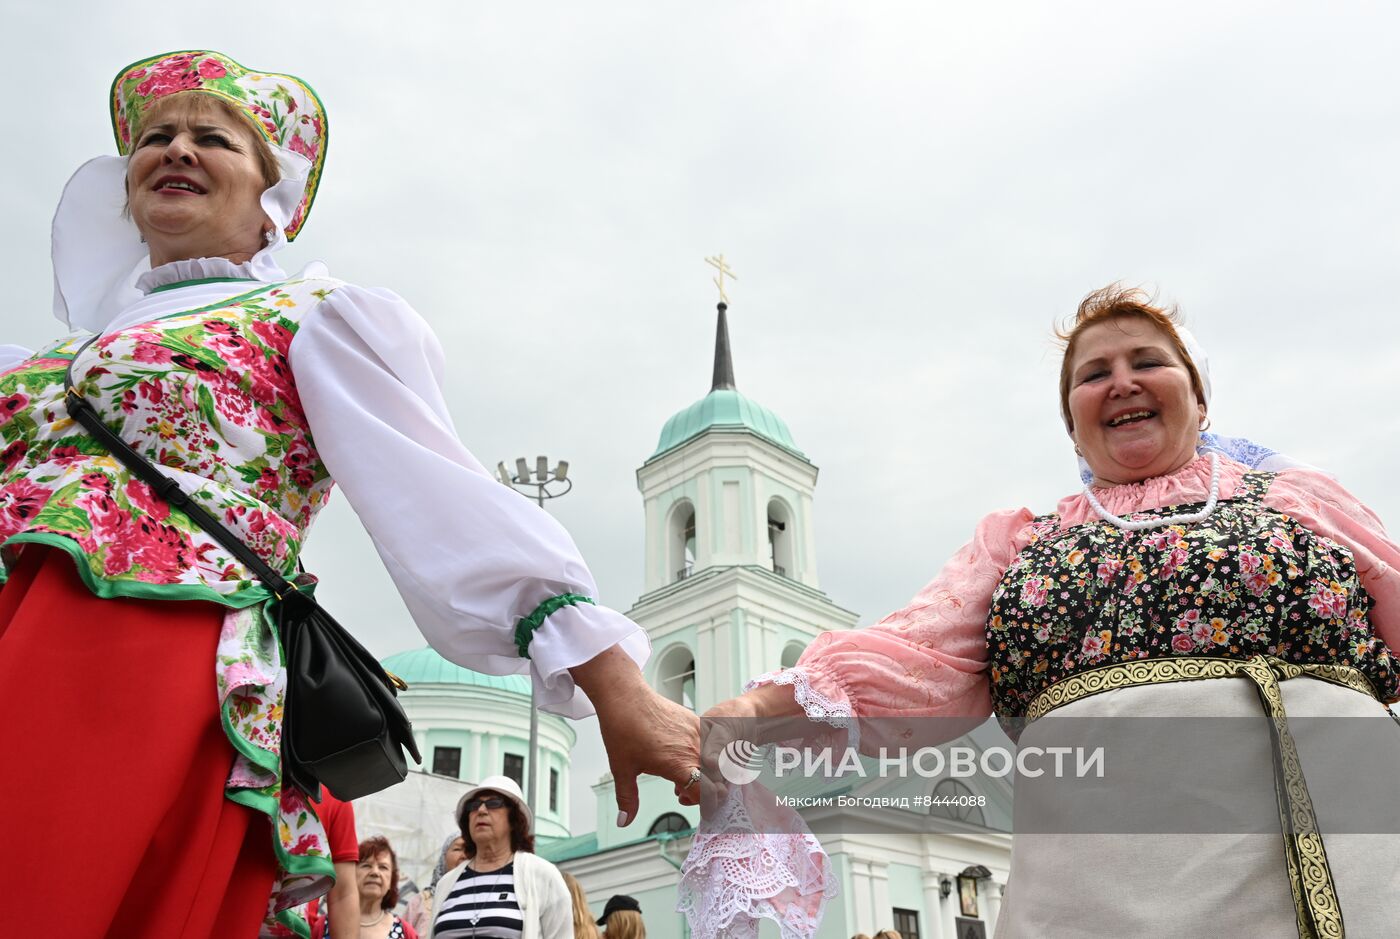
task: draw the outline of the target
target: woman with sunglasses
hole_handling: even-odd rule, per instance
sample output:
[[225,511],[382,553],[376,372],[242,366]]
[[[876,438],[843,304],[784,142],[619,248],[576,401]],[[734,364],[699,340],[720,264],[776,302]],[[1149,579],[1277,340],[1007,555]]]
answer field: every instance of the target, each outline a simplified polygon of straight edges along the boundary
[[573,935],[572,900],[563,876],[555,866],[534,854],[533,818],[519,787],[509,776],[493,776],[467,791],[458,803],[457,813],[467,860],[442,876],[437,887],[431,939],[570,939]]

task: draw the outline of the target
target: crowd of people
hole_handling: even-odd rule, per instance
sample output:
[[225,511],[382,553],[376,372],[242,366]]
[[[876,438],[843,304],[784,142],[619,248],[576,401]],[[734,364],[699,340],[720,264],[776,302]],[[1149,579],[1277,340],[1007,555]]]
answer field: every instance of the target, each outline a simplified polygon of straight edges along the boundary
[[357,841],[353,808],[326,793],[324,803],[337,881],[328,896],[264,922],[262,935],[277,938],[308,934],[317,939],[646,939],[639,901],[629,895],[612,895],[595,922],[586,894],[577,880],[534,853],[533,817],[516,782],[500,775],[467,789],[458,802],[454,831],[446,838],[428,884],[412,885],[400,869],[397,853],[388,838],[378,834]]
[[[487,673],[531,672],[542,707],[575,718],[597,712],[624,827],[636,816],[638,775],[663,776],[687,805],[714,791],[702,770],[700,717],[657,693],[641,676],[650,643],[639,625],[600,604],[591,573],[562,526],[495,480],[458,439],[442,395],[443,354],[429,326],[399,295],[337,281],[320,263],[289,276],[273,256],[306,226],[326,159],[328,116],[318,96],[297,76],[248,67],[216,51],[153,55],[118,71],[107,101],[118,153],[84,162],[64,189],[53,223],[54,313],[67,333],[42,350],[0,347],[0,566],[0,713],[25,717],[0,723],[0,804],[25,807],[10,824],[32,870],[67,870],[71,847],[101,832],[103,862],[76,894],[60,878],[39,879],[29,897],[59,936],[239,938],[309,922],[333,938],[528,939],[591,934],[583,894],[534,853],[533,817],[513,780],[493,776],[465,792],[431,884],[400,910],[398,859],[386,839],[355,840],[349,809],[285,784],[280,752],[288,673],[274,625],[278,599],[179,507],[175,485],[283,577],[296,576],[304,536],[335,484],[369,531],[418,628],[447,659]],[[1399,913],[1396,832],[1375,843],[1321,836],[1313,810],[1347,797],[1306,783],[1311,741],[1288,731],[1287,712],[1367,719],[1366,752],[1397,749],[1385,706],[1400,699],[1400,551],[1374,514],[1333,477],[1246,440],[1209,434],[1211,388],[1204,355],[1174,313],[1139,291],[1113,287],[1090,294],[1066,330],[1058,403],[1086,483],[1049,512],[996,511],[913,602],[870,628],[821,634],[792,667],[767,674],[707,717],[801,719],[844,730],[883,720],[996,718],[1024,743],[1041,732],[1040,716],[1267,716],[1279,730],[1259,741],[1271,769],[1252,801],[1279,805],[1280,832],[1248,837],[1018,835],[997,934],[1181,935],[1198,933],[1388,935]],[[802,846],[785,854],[752,832],[701,830],[682,873],[695,934],[710,939],[759,909],[805,937],[820,923],[820,904],[772,865],[825,857],[793,820],[780,828]],[[66,415],[75,396],[168,480],[149,486]],[[610,939],[644,936],[636,901],[613,896],[600,923]],[[122,812],[91,798],[91,774],[69,772],[70,752],[122,781]],[[1154,781],[1155,792],[1191,789],[1189,744],[1179,743],[1181,778]],[[889,724],[860,736],[873,747]]]

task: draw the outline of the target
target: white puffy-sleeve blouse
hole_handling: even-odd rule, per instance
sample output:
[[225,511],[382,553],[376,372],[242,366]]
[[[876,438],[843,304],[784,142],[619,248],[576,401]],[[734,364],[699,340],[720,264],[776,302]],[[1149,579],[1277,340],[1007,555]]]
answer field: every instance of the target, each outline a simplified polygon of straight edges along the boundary
[[[288,354],[304,412],[321,459],[366,528],[421,633],[440,654],[462,666],[493,674],[532,671],[543,708],[573,718],[593,713],[567,671],[617,643],[640,666],[649,654],[649,641],[640,626],[601,604],[578,603],[554,609],[532,635],[527,666],[516,645],[516,624],[552,598],[569,593],[597,600],[595,581],[567,531],[539,506],[495,480],[457,437],[442,392],[443,352],[431,328],[402,298],[389,291],[345,285],[333,291],[301,321]],[[197,259],[164,265],[144,274],[137,283],[146,295],[109,323],[105,333],[213,303],[246,290],[249,284],[188,282],[219,277],[270,279],[266,271],[217,259]],[[294,278],[327,276],[319,263]]]
[[[457,437],[442,394],[443,353],[430,327],[403,299],[388,291],[346,286],[329,295],[302,323],[289,352],[301,401],[322,461],[362,520],[419,629],[439,654],[466,667],[497,674],[521,671],[515,624],[552,597],[570,593],[598,598],[593,578],[566,529],[536,505],[494,479]],[[543,707],[577,718],[592,711],[566,671],[618,643],[640,666],[650,651],[645,633],[626,617],[602,605],[578,604],[555,609],[535,632],[528,648]]]

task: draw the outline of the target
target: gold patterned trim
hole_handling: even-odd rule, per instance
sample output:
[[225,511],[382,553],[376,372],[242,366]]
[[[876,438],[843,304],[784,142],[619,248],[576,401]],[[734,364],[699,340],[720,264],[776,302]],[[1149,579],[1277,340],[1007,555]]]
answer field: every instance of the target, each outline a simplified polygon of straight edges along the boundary
[[[1061,680],[1040,691],[1032,700],[1024,715],[1026,722],[1032,721],[1059,707],[1092,695],[1127,687],[1158,683],[1238,677],[1244,674],[1245,661],[1195,656],[1168,657],[1111,664],[1082,672]],[[1325,664],[1296,665],[1271,657],[1260,656],[1284,679],[1305,675],[1355,690],[1380,700],[1370,681],[1359,670],[1345,665]]]
[[1290,731],[1279,682],[1304,675],[1355,690],[1381,700],[1362,672],[1348,666],[1315,664],[1299,665],[1259,654],[1245,661],[1198,657],[1175,657],[1113,664],[1084,672],[1058,682],[1036,695],[1025,715],[1029,722],[1060,706],[1107,691],[1156,683],[1242,677],[1249,679],[1258,692],[1263,710],[1269,716],[1277,802],[1291,891],[1294,899],[1298,930],[1301,939],[1343,939],[1346,931],[1326,853],[1294,741]]

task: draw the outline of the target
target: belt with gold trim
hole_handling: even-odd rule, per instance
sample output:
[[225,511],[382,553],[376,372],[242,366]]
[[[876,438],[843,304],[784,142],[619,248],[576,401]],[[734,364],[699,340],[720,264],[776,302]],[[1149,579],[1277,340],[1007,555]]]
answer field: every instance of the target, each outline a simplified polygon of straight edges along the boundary
[[1301,939],[1343,939],[1345,931],[1335,887],[1293,737],[1289,730],[1279,682],[1304,675],[1358,691],[1380,700],[1369,680],[1357,669],[1344,665],[1292,664],[1271,656],[1257,655],[1247,660],[1235,660],[1186,656],[1124,662],[1093,669],[1056,682],[1033,697],[1024,717],[1029,722],[1059,707],[1096,694],[1128,687],[1171,682],[1242,677],[1254,684],[1270,724],[1276,794],[1288,870]]

